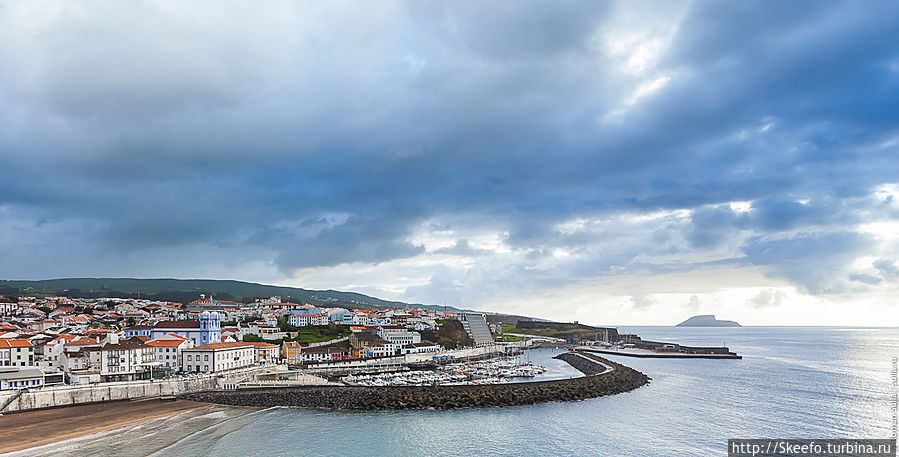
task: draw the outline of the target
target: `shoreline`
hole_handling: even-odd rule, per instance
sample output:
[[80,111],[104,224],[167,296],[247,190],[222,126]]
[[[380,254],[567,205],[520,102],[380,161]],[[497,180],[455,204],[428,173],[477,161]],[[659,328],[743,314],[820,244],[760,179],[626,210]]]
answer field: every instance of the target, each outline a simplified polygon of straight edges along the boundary
[[209,407],[207,404],[186,400],[164,401],[157,399],[134,401],[119,401],[53,408],[11,413],[0,416],[0,455],[29,449],[134,425],[195,409]]

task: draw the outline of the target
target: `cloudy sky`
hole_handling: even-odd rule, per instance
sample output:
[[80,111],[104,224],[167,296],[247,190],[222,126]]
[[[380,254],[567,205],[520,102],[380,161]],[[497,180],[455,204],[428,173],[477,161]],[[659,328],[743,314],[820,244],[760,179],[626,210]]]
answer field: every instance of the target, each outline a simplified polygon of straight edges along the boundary
[[74,276],[211,278],[358,291],[385,298],[602,324],[673,324],[693,314],[710,313],[747,324],[899,325],[899,2],[826,2],[545,2],[509,1],[359,2],[43,1],[0,1],[0,279],[39,279]]

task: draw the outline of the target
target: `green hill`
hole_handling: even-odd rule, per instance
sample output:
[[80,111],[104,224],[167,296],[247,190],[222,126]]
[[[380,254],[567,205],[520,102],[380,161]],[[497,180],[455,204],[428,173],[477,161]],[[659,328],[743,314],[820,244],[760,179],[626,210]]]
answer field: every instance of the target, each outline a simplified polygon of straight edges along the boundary
[[[430,309],[444,310],[444,306],[412,304],[396,301],[384,300],[358,293],[329,290],[311,290],[299,288],[267,285],[233,280],[181,279],[90,278],[64,278],[44,280],[0,280],[0,294],[21,295],[48,294],[88,298],[114,297],[125,298],[145,298],[183,302],[195,299],[202,293],[224,300],[251,302],[256,298],[279,296],[284,300],[308,302],[324,306],[348,306],[358,308],[403,308],[420,307]],[[462,311],[453,307],[446,307],[447,311],[455,312]]]

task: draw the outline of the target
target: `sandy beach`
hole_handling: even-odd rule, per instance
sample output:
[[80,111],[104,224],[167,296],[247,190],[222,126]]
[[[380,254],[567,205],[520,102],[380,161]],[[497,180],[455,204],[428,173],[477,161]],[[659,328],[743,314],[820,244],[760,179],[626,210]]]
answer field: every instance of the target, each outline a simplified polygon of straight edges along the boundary
[[120,401],[5,414],[0,417],[0,454],[27,449],[121,427],[131,425],[193,409],[210,406],[206,404],[182,400],[166,401],[152,399],[139,401]]

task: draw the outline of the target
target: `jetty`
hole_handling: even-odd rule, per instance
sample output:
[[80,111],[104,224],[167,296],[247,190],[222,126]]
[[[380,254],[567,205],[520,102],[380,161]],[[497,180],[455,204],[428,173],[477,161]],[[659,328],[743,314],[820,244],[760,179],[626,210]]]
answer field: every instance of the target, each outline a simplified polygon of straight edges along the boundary
[[590,352],[602,354],[642,358],[690,359],[742,359],[741,355],[731,352],[725,348],[719,352],[686,352],[670,350],[661,350],[631,347],[603,346],[578,346],[575,350],[586,352]]

